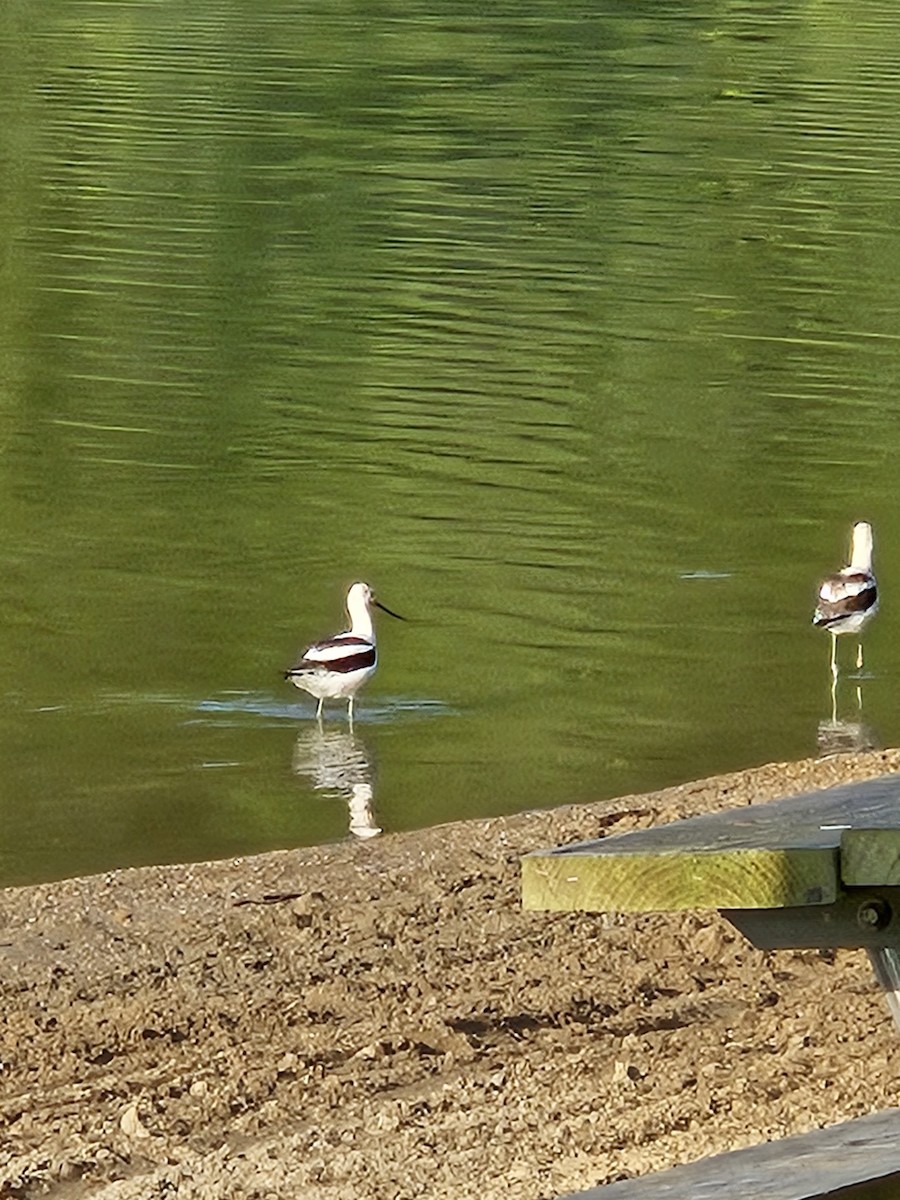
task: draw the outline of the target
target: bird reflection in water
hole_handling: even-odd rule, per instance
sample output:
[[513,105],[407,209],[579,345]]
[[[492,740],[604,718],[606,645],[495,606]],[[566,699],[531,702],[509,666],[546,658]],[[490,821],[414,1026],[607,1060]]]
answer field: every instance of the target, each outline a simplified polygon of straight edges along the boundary
[[360,839],[372,838],[382,832],[375,820],[373,809],[374,794],[372,765],[364,744],[352,730],[329,728],[316,723],[312,729],[301,731],[295,746],[293,758],[293,770],[296,775],[309,778],[314,788],[343,799],[348,806],[349,832]]
[[830,689],[831,703],[831,712],[830,717],[819,722],[817,733],[817,745],[819,756],[824,757],[845,753],[857,753],[880,748],[879,738],[873,728],[862,720],[863,706],[862,681],[856,681],[853,689],[855,694],[855,711],[848,715],[848,719],[841,719],[838,714],[837,678],[833,675]]

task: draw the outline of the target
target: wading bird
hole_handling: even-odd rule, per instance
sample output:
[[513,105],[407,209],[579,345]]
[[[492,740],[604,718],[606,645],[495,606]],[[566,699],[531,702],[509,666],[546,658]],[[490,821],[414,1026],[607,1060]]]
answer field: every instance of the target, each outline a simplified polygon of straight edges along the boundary
[[[831,668],[833,680],[837,680],[836,642],[839,635],[850,633],[859,635],[864,627],[877,611],[879,602],[876,580],[872,570],[873,538],[871,524],[860,521],[853,526],[850,564],[824,579],[819,588],[817,605],[813,617],[815,627],[826,629],[832,635]],[[861,669],[863,664],[863,648],[859,640],[856,663],[857,669]]]
[[376,639],[370,607],[374,606],[400,620],[406,619],[379,603],[368,584],[356,582],[348,590],[346,605],[350,621],[349,630],[308,646],[295,666],[285,672],[285,679],[318,699],[317,718],[321,719],[324,699],[348,699],[348,718],[352,725],[355,694],[374,673],[377,665]]

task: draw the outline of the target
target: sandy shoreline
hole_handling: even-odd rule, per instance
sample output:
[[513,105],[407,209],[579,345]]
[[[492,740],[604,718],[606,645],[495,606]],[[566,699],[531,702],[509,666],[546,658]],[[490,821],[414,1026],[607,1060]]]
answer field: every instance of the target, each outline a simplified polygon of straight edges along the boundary
[[520,912],[518,861],[529,850],[900,770],[900,750],[759,768],[643,796],[211,864],[136,869],[0,893],[0,1197],[307,1197],[311,1200],[501,1197],[537,1200],[847,1118],[897,1103],[900,1046],[861,952],[764,954],[751,948],[716,913],[623,917]]

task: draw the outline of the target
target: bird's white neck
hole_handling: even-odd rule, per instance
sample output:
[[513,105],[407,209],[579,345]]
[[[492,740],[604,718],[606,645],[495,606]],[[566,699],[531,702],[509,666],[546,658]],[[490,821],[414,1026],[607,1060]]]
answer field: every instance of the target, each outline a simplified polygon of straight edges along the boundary
[[347,595],[347,609],[351,625],[350,632],[355,636],[364,638],[374,643],[375,639],[374,627],[371,614],[369,610],[366,592],[354,586]]
[[851,559],[850,566],[852,570],[870,574],[872,569],[873,549],[873,536],[871,526],[865,522],[858,522],[853,529]]

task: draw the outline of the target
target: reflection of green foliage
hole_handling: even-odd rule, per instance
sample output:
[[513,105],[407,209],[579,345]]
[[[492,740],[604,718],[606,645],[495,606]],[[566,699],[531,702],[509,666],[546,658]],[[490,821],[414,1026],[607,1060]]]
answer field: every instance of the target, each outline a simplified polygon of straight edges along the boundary
[[[806,746],[794,705],[780,713],[753,673],[764,658],[802,655],[809,580],[837,554],[845,525],[865,509],[889,563],[895,437],[894,77],[880,27],[831,8],[759,14],[723,1],[706,24],[694,13],[609,2],[588,15],[544,2],[505,7],[333,4],[98,4],[45,0],[23,21],[16,5],[0,11],[6,65],[2,112],[4,288],[0,289],[0,486],[4,515],[0,679],[23,703],[4,719],[17,746],[34,746],[33,707],[58,701],[80,712],[100,692],[200,696],[226,688],[275,689],[281,659],[337,621],[344,584],[362,574],[425,625],[391,633],[373,694],[441,695],[466,712],[453,727],[426,722],[409,744],[382,732],[400,823],[608,793]],[[61,777],[82,779],[80,805],[102,794],[103,763],[123,790],[102,722],[55,749]],[[751,741],[721,703],[726,682],[741,706],[794,738]],[[218,791],[174,770],[168,782],[202,825]],[[724,567],[725,581],[687,584],[681,572]],[[52,785],[28,776],[33,797]]]

